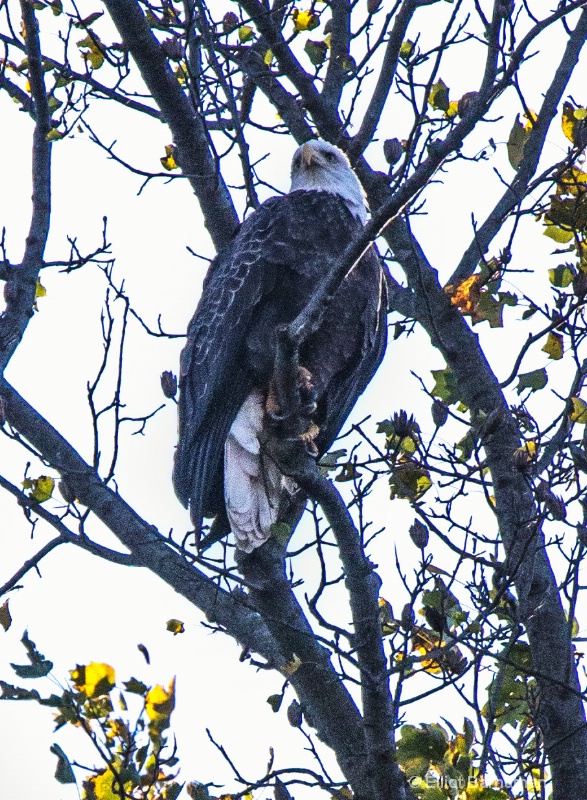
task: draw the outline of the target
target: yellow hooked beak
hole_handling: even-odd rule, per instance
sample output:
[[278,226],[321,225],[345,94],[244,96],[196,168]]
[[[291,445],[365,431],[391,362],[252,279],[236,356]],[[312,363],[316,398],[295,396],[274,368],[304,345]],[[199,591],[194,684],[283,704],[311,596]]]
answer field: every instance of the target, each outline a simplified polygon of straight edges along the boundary
[[309,168],[320,163],[315,150],[310,143],[303,143],[301,154],[301,163],[304,168]]

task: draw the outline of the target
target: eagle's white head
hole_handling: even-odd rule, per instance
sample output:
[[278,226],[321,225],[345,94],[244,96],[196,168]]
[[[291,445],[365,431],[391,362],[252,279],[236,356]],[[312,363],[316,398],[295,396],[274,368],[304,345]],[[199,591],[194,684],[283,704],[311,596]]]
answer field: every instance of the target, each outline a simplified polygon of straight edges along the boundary
[[312,139],[298,147],[292,159],[290,192],[301,190],[314,190],[325,191],[340,195],[353,215],[365,223],[366,219],[366,201],[364,191],[345,154],[335,145],[320,139]]

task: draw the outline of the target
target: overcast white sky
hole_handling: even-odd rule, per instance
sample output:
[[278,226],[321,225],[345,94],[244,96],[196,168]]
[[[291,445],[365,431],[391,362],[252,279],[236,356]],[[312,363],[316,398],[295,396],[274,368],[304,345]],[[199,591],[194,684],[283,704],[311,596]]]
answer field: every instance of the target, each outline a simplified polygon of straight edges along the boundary
[[[121,680],[134,676],[148,683],[166,683],[177,674],[177,708],[171,720],[178,739],[183,780],[230,781],[225,764],[204,735],[208,726],[251,780],[263,774],[270,745],[276,748],[276,766],[292,765],[305,742],[266,704],[266,697],[281,690],[282,680],[276,673],[258,674],[248,664],[238,664],[239,649],[231,640],[201,627],[202,615],[147,571],[112,566],[71,547],[55,550],[42,564],[42,578],[33,572],[22,581],[23,590],[11,594],[12,629],[0,637],[0,679],[16,682],[8,662],[25,663],[19,639],[26,627],[42,653],[55,662],[54,676],[64,679],[77,662],[106,661],[115,667]],[[103,215],[108,215],[108,235],[117,270],[137,311],[153,325],[161,313],[163,327],[173,333],[183,332],[196,304],[206,266],[187,252],[186,245],[206,255],[213,255],[197,206],[186,181],[153,182],[137,197],[140,180],[110,160],[82,134],[55,144],[54,153],[53,220],[47,258],[67,258],[66,236],[77,236],[81,252],[93,249],[100,241]],[[99,320],[106,284],[94,267],[69,276],[47,269],[41,277],[47,291],[7,372],[8,380],[77,447],[86,460],[91,458],[91,426],[84,394],[100,360]],[[52,731],[51,710],[21,703],[3,703],[0,741],[4,767],[0,771],[0,800],[72,800],[78,796],[74,786],[59,786],[53,778],[56,760],[48,748],[56,740],[73,760],[94,762],[78,730]],[[448,180],[428,191],[428,215],[414,223],[427,252],[442,276],[448,277],[470,237],[470,212],[480,219],[503,190],[492,168],[497,165],[508,180],[514,175],[505,158],[505,141],[518,107],[504,100],[499,111],[506,116],[494,135],[499,151],[486,168],[454,165]],[[173,495],[170,476],[176,429],[175,407],[170,402],[147,427],[145,436],[126,437],[117,474],[121,495],[163,532],[188,530],[188,517]],[[376,421],[403,407],[415,414],[425,433],[432,430],[428,400],[419,391],[411,369],[427,378],[429,370],[445,366],[420,333],[395,343],[353,418],[358,420],[370,412]],[[0,93],[0,147],[3,190],[0,194],[0,226],[5,226],[9,259],[19,261],[29,223],[31,121]],[[123,391],[129,415],[147,413],[163,402],[158,377],[164,369],[176,370],[181,341],[146,339],[135,324],[130,328]],[[165,126],[146,118],[137,119],[105,102],[92,117],[107,143],[118,138],[119,153],[144,169],[156,169],[170,136]],[[379,554],[384,594],[401,610],[394,578],[393,547],[403,553],[412,514],[404,501],[388,502],[384,488],[378,492],[378,521],[389,529]],[[41,528],[32,543],[20,510],[11,500],[0,496],[2,542],[1,583],[48,538]],[[524,246],[525,266],[536,267],[533,289],[546,291],[551,246],[528,221],[530,236]],[[441,74],[456,99],[476,86],[475,64],[448,61]],[[265,173],[285,191],[294,141],[283,138],[279,149],[272,144]],[[515,339],[527,335],[527,329],[513,336],[510,330],[491,331],[491,354],[502,375],[509,373]],[[17,484],[21,481],[27,455],[4,438],[0,439],[0,472]],[[554,61],[557,42],[552,38],[539,57],[525,87],[533,107],[539,104],[542,77]],[[419,710],[409,707],[407,719],[415,723],[445,715],[460,727],[464,711],[451,696],[450,705],[427,704]],[[381,128],[381,138],[406,135],[400,106],[392,100]],[[415,26],[425,37],[437,33],[438,17],[427,9]],[[584,61],[569,92],[585,105],[586,70]],[[165,622],[173,616],[186,622],[186,634],[174,637],[165,631]],[[548,146],[563,153],[566,145],[556,122]],[[528,369],[545,364],[544,353],[528,358]],[[153,663],[148,668],[136,644],[147,646]],[[382,169],[380,142],[370,148]],[[116,547],[114,538],[102,533],[102,542]],[[259,156],[265,144],[253,135]]]

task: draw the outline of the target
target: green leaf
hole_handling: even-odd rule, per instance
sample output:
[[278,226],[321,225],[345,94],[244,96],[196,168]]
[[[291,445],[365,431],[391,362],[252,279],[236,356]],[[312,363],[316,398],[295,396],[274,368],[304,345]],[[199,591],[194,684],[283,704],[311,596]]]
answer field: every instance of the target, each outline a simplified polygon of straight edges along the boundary
[[404,770],[408,779],[416,776],[425,777],[431,763],[441,764],[448,747],[448,736],[442,727],[436,724],[430,725],[422,724],[420,728],[410,725],[404,725],[401,729],[401,737],[397,744],[396,758]]
[[456,379],[451,371],[448,367],[443,370],[432,370],[431,374],[436,382],[430,393],[448,405],[450,405],[459,401],[458,391]]
[[396,468],[389,479],[391,499],[407,499],[413,502],[420,499],[428,489],[433,485],[428,471],[414,462],[401,463],[402,464]]
[[464,727],[465,745],[467,752],[470,751],[475,739],[475,733],[473,724],[468,718],[464,718]]
[[470,430],[469,430],[465,436],[456,444],[456,448],[461,451],[459,458],[460,461],[467,462],[474,452],[476,444],[476,439]]
[[505,292],[499,292],[496,298],[487,291],[482,291],[476,306],[473,320],[473,324],[483,321],[488,321],[491,328],[499,328],[503,327],[503,312],[504,306],[513,306],[517,305],[517,297],[511,293]]
[[175,635],[181,634],[185,632],[185,627],[183,622],[174,618],[167,621],[166,626],[166,630],[173,633]]
[[23,688],[14,686],[3,681],[0,681],[0,688],[2,692],[0,699],[15,700],[40,700],[40,694],[35,690],[27,690]]
[[58,762],[55,773],[55,777],[58,782],[62,784],[76,783],[74,774],[70,763],[66,755],[58,744],[54,744],[50,747],[50,751],[58,757]]
[[572,264],[562,264],[555,268],[547,270],[550,283],[557,288],[565,288],[569,286],[577,273]]
[[541,349],[543,352],[547,353],[550,359],[555,360],[559,360],[563,357],[564,351],[564,343],[563,336],[553,332],[549,332],[546,343],[544,345]]
[[123,682],[126,691],[135,694],[142,696],[146,695],[149,687],[142,682],[138,680],[133,677],[129,681]]
[[283,699],[283,694],[273,694],[267,698],[267,702],[270,706],[273,712],[276,713],[278,712],[281,706]]
[[335,477],[335,481],[340,482],[344,482],[353,480],[359,477],[361,473],[357,470],[355,464],[352,462],[347,462],[346,464],[342,465],[341,470],[337,476]]
[[9,602],[7,599],[0,608],[0,624],[6,632],[11,626],[12,620],[9,608]]
[[209,800],[210,796],[207,786],[200,783],[195,782],[187,784],[186,789],[187,793],[191,800]]
[[519,395],[524,389],[529,389],[533,392],[543,389],[546,385],[548,381],[548,377],[545,368],[541,368],[531,372],[522,374],[518,376],[519,381],[516,390]]
[[516,117],[507,142],[507,151],[510,164],[517,171],[523,159],[525,146],[531,132],[525,125],[521,123],[518,114]]
[[102,16],[104,15],[104,11],[94,12],[85,18],[75,23],[74,22],[75,27],[80,28],[88,28]]
[[11,664],[18,677],[31,679],[44,677],[53,669],[53,663],[45,658],[36,648],[35,644],[28,636],[26,630],[21,640],[27,651],[27,656],[31,664],[30,665],[19,665]]
[[319,66],[323,64],[326,59],[328,52],[328,47],[325,41],[321,41],[309,40],[305,43],[304,50],[312,64],[315,66]]
[[45,137],[48,142],[58,141],[63,138],[63,134],[59,132],[56,128],[52,127],[48,132]]
[[323,456],[318,463],[319,467],[325,470],[329,470],[336,469],[338,465],[337,463],[340,459],[345,457],[347,453],[347,449],[338,449],[340,450],[330,451]]
[[182,791],[183,785],[176,782],[173,782],[167,786],[164,796],[165,800],[176,800]]

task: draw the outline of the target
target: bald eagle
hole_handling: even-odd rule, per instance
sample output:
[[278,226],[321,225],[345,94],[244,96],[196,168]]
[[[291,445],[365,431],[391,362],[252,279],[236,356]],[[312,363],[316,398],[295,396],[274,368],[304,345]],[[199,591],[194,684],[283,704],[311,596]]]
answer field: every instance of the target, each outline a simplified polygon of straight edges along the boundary
[[[365,194],[343,151],[323,140],[310,140],[296,150],[292,161],[290,193],[269,199],[244,221],[233,241],[212,261],[195,314],[190,323],[180,365],[179,430],[173,477],[176,494],[185,507],[189,506],[197,537],[201,532],[203,516],[215,518],[212,526],[223,534],[232,529],[237,548],[248,553],[269,539],[271,526],[278,518],[282,498],[297,491],[293,482],[282,476],[263,448],[263,430],[268,421],[267,403],[274,366],[277,328],[293,320],[306,306],[318,284],[362,228],[366,219]],[[380,363],[386,346],[386,283],[381,261],[372,247],[347,277],[328,307],[322,327],[301,346],[300,361],[313,387],[316,454],[325,454]]]

